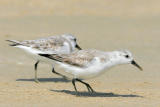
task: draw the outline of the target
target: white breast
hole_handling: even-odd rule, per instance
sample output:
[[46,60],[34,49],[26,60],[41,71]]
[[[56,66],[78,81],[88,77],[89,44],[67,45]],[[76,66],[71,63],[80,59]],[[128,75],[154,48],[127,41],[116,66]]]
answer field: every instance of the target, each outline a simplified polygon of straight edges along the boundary
[[[58,62],[62,68],[65,68],[66,72],[72,76],[72,78],[87,79],[95,77],[103,73],[105,68],[107,67],[106,63],[99,62],[101,61],[97,58],[95,62],[94,60],[94,64],[93,62],[92,65],[87,66],[89,67],[84,68],[73,66],[66,64]],[[109,66],[108,67],[109,69]]]
[[33,55],[34,54],[38,54],[39,53],[43,54],[45,53],[39,50],[35,49],[34,49],[30,47],[19,45],[17,46],[15,47],[17,47],[21,49],[22,49],[29,54]]

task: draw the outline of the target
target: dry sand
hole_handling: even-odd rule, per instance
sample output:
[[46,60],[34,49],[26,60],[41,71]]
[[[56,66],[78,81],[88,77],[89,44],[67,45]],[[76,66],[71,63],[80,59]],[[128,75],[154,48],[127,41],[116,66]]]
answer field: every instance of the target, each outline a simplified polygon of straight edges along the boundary
[[[13,11],[8,7],[4,7],[7,5],[11,6],[9,0],[1,1],[0,2],[4,3],[1,8],[4,10],[9,8],[6,15],[0,17],[0,83],[0,107],[44,107],[48,107],[52,106],[57,107],[85,107],[133,107],[160,107],[160,62],[159,64],[160,59],[159,55],[160,51],[160,31],[159,29],[160,23],[158,14],[150,16],[144,12],[147,15],[134,15],[137,17],[132,17],[117,15],[102,15],[94,14],[92,15],[85,13],[79,16],[73,14],[69,15],[63,11],[63,15],[43,15],[43,11],[38,15],[34,13],[30,15],[26,14],[17,15],[13,14],[17,8],[22,10],[26,8],[24,3],[18,1],[11,7],[15,7]],[[70,81],[67,81],[53,74],[49,65],[45,64],[39,64],[38,71],[38,76],[40,81],[39,85],[33,81],[34,75],[34,71],[33,66],[35,62],[34,60],[27,57],[21,50],[9,46],[5,39],[18,39],[16,40],[35,39],[41,37],[59,34],[63,34],[64,33],[71,33],[77,35],[78,41],[82,48],[95,48],[100,50],[109,51],[120,49],[128,49],[133,52],[135,59],[144,69],[144,71],[140,71],[132,65],[124,65],[116,67],[108,71],[103,75],[94,79],[86,80],[97,92],[96,94],[88,94],[86,88],[77,82],[77,87],[80,92],[80,96],[76,96],[74,89]],[[57,67],[56,68],[57,71],[62,72],[63,70]],[[157,5],[154,0],[151,5]],[[159,11],[157,10],[152,12],[155,13]],[[142,6],[143,10],[147,9]],[[5,10],[1,13],[5,14]],[[21,5],[14,5],[18,3]],[[90,6],[87,5],[86,8]],[[126,10],[131,7],[126,8]],[[102,8],[103,11],[106,10]]]

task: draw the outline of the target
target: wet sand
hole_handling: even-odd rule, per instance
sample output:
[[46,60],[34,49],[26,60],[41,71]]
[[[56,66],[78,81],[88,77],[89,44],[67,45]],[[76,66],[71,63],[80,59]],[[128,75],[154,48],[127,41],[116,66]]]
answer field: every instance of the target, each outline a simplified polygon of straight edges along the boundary
[[[159,28],[160,24],[159,20],[160,16],[150,17],[138,17],[94,16],[61,16],[51,15],[47,16],[41,15],[37,16],[31,15],[32,16],[10,17],[0,17],[0,81],[0,106],[17,107],[37,107],[52,106],[61,107],[66,106],[73,107],[77,106],[80,107],[84,106],[89,107],[129,107],[156,107],[160,106],[160,62],[159,64],[160,59],[159,55],[160,51],[160,32]],[[124,65],[118,66],[106,72],[105,74],[94,79],[84,80],[89,83],[97,93],[93,94],[89,94],[84,86],[78,83],[77,82],[77,87],[80,92],[78,97],[76,94],[70,81],[66,81],[60,77],[53,74],[49,65],[41,63],[38,68],[38,76],[40,81],[39,85],[33,81],[34,77],[34,69],[33,69],[35,61],[27,56],[24,52],[18,49],[9,46],[5,39],[18,39],[16,40],[34,39],[46,36],[61,34],[65,33],[72,33],[78,38],[78,42],[82,48],[93,48],[106,51],[110,51],[120,49],[128,49],[133,53],[136,61],[143,67],[144,71],[140,71],[132,65]],[[63,72],[63,69],[56,67],[57,72]]]

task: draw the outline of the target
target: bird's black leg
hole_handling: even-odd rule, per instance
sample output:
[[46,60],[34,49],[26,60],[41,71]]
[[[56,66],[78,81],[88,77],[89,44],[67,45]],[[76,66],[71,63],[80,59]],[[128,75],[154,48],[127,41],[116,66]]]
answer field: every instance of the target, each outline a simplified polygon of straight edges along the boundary
[[67,79],[67,77],[59,73],[54,70],[54,66],[52,69],[52,73],[54,73],[58,75],[63,77],[63,78]]
[[72,79],[72,83],[76,92],[77,92],[77,89],[75,83],[76,79]]
[[38,60],[35,64],[34,68],[35,68],[36,71],[37,69],[37,67],[39,62]]
[[37,67],[39,62],[38,60],[35,64],[34,68],[35,70],[35,82],[39,83],[37,82],[39,82],[37,78]]
[[87,83],[82,81],[83,80],[77,79],[75,80],[78,81],[84,84],[84,86],[85,84],[89,92],[94,92],[94,91],[91,86]]

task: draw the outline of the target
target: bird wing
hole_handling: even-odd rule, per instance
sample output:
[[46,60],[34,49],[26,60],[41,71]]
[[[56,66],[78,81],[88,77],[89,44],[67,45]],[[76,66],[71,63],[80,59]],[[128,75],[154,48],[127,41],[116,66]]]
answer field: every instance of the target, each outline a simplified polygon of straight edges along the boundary
[[92,54],[86,53],[81,54],[77,52],[76,53],[68,54],[60,54],[62,55],[54,54],[51,55],[47,54],[38,54],[41,56],[48,57],[46,58],[52,59],[59,62],[65,63],[69,65],[80,67],[86,67],[94,61],[94,56]]
[[53,37],[48,38],[33,40],[23,41],[23,45],[24,44],[33,48],[44,51],[54,51],[63,46],[64,42],[64,39],[59,37],[54,36],[56,37],[51,36]]
[[56,51],[60,50],[64,45],[65,39],[63,37],[59,36],[50,36],[50,37],[38,39],[36,40],[28,40],[22,41],[10,40],[6,40],[8,41],[14,43],[9,46],[16,46],[20,45],[33,48],[37,50],[38,50],[51,54],[52,52],[52,54],[56,53]]

